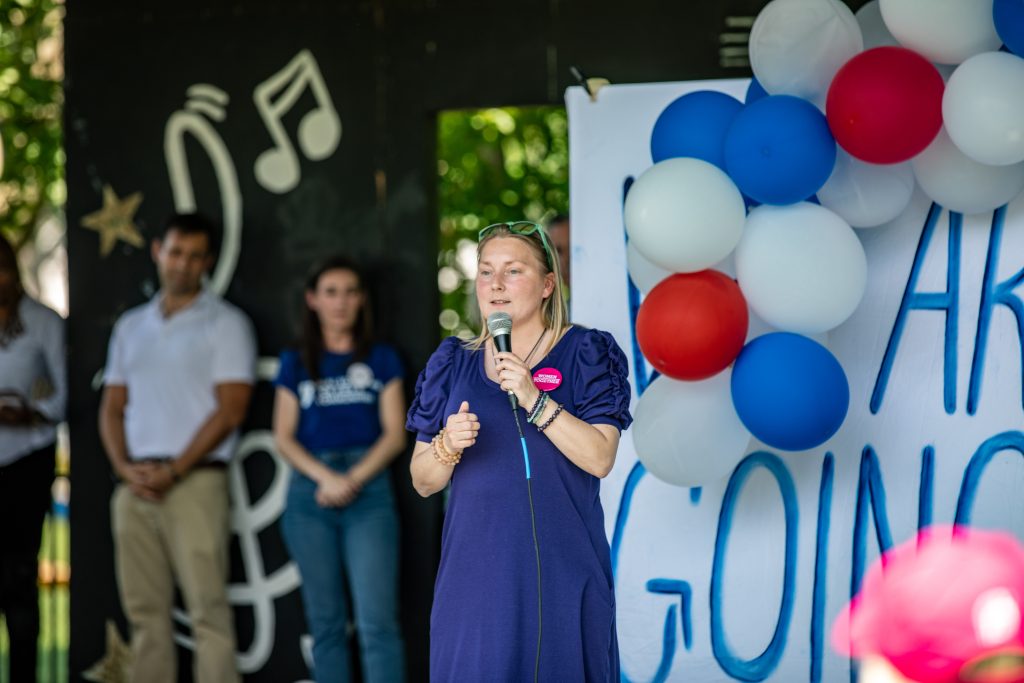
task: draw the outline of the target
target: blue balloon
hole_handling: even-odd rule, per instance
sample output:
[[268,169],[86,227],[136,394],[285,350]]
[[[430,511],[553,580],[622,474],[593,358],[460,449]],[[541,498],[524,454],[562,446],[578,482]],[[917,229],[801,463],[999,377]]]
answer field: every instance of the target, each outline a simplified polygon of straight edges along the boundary
[[824,115],[808,101],[789,95],[770,95],[748,105],[735,117],[726,137],[725,146],[726,170],[743,194],[763,204],[784,205],[799,202],[816,193],[828,179],[835,165],[836,144]]
[[771,447],[789,451],[807,450],[826,442],[842,425],[849,407],[849,385],[842,367],[838,361],[825,347],[806,337],[792,333],[778,332],[757,337],[745,346],[736,360],[731,377],[731,390],[734,405],[742,422],[755,437]]
[[755,101],[766,97],[768,94],[760,83],[756,78],[752,78],[747,90],[746,93],[744,102],[748,105]]
[[733,120],[744,106],[736,99],[718,91],[698,91],[681,96],[670,103],[660,114],[654,126],[651,137],[651,155],[654,163],[676,157],[693,157],[709,162],[724,170],[725,166],[723,146],[726,134]]
[[1024,58],[1024,0],[994,0],[993,7],[993,18],[998,35],[1008,49],[1013,53]]

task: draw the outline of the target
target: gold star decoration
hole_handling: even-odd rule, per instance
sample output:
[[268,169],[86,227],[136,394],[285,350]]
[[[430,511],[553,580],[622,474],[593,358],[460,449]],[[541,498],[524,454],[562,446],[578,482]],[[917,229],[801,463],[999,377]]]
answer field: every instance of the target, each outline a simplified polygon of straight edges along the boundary
[[128,679],[128,672],[131,661],[131,653],[130,648],[121,637],[120,633],[115,623],[111,620],[106,620],[106,651],[102,659],[97,662],[90,668],[82,673],[83,679],[97,683],[126,683]]
[[97,231],[100,236],[100,257],[108,256],[118,240],[139,248],[143,247],[145,243],[133,220],[143,198],[142,192],[136,192],[123,199],[118,198],[114,191],[108,184],[103,187],[103,204],[102,208],[83,217],[81,223],[83,227]]

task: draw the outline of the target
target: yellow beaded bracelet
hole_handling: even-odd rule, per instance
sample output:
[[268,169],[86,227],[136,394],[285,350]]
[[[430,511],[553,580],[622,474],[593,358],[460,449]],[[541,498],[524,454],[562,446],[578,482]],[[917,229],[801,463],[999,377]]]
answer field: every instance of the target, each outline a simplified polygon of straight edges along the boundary
[[462,451],[453,453],[449,451],[443,441],[445,430],[443,429],[431,440],[433,455],[436,460],[443,465],[453,466],[459,463],[461,459]]

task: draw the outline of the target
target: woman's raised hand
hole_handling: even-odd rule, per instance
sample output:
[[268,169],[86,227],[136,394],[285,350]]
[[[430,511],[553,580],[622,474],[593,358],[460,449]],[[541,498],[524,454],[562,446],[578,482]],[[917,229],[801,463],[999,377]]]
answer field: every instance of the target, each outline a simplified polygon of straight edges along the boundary
[[532,372],[521,359],[509,352],[500,352],[495,354],[496,370],[501,388],[505,391],[513,391],[520,405],[527,410],[535,404],[540,392],[533,383]]
[[477,416],[469,411],[469,401],[463,401],[458,411],[447,418],[444,437],[445,441],[444,446],[452,452],[462,451],[474,444],[480,428],[480,424]]

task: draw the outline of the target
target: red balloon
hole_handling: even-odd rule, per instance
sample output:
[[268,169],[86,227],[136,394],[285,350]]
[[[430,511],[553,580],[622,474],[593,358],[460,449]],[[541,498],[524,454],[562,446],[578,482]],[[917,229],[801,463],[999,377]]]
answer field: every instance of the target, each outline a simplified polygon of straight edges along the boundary
[[643,354],[661,374],[680,380],[701,380],[719,373],[733,362],[743,347],[748,327],[748,311],[746,302],[736,282],[719,271],[705,270],[695,273],[675,274],[665,279],[650,291],[640,307],[636,324],[637,339]]
[[838,144],[854,157],[871,163],[888,164],[906,161],[924,150],[933,140],[942,126],[942,99],[945,85],[941,76],[933,65],[916,53],[901,47],[884,46],[868,50],[853,57],[837,72],[829,88],[826,103],[826,113],[829,125]]

